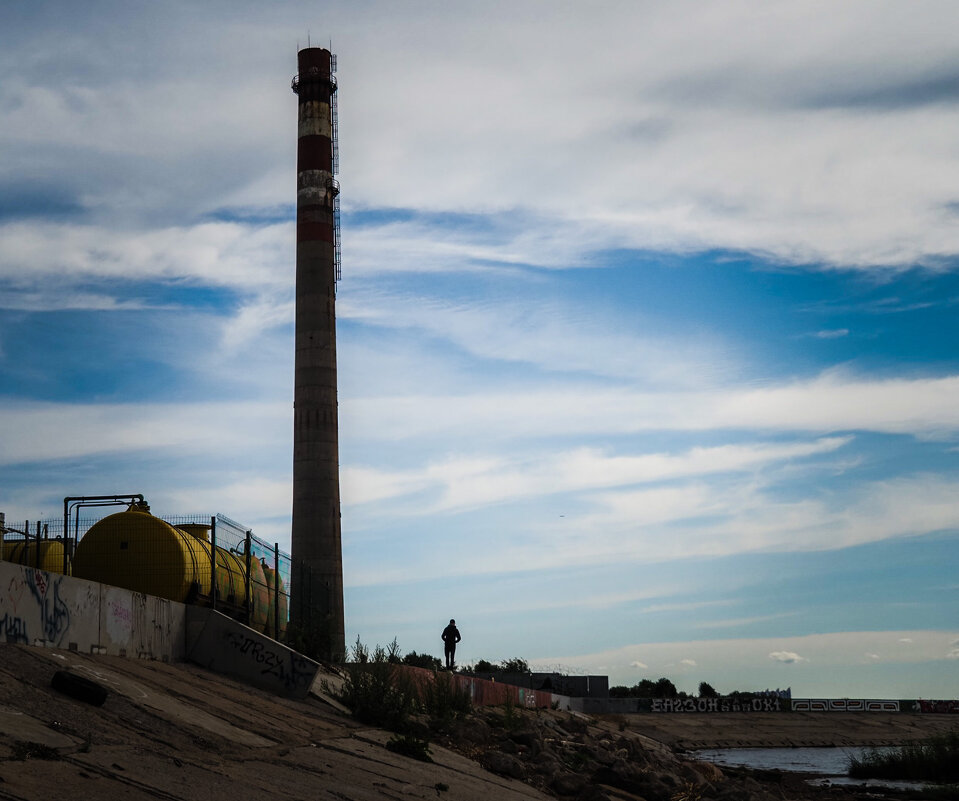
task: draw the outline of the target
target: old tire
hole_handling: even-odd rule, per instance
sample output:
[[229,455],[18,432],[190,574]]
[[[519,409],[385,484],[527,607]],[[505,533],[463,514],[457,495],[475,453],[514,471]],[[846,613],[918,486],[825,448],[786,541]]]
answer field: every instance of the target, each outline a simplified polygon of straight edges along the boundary
[[72,672],[61,670],[55,673],[50,684],[54,690],[86,703],[97,706],[102,706],[108,696],[108,690],[101,685],[87,678]]

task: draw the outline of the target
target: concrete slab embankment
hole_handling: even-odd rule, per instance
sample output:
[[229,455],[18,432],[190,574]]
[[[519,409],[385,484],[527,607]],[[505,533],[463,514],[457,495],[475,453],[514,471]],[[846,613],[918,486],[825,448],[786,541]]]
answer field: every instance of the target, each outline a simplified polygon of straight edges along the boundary
[[[331,798],[369,799],[400,798],[463,801],[550,801],[549,797],[520,781],[493,775],[464,757],[433,744],[433,763],[418,762],[384,748],[391,734],[366,728],[315,699],[292,700],[261,691],[187,663],[174,664],[0,644],[0,709],[12,719],[32,719],[31,728],[0,727],[0,760],[3,766],[2,797],[24,799],[81,797],[86,801],[172,798],[234,799],[261,798],[308,799]],[[112,690],[103,707],[94,707],[53,691],[49,684],[55,671],[63,668],[94,677]],[[60,759],[11,759],[24,740],[47,744],[60,752]]]

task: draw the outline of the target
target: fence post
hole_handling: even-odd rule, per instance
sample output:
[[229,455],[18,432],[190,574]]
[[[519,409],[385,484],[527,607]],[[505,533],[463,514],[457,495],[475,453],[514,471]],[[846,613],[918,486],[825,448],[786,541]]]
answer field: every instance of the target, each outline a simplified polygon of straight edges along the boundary
[[217,552],[216,537],[216,517],[211,515],[211,608],[215,611],[217,607],[217,599],[218,591],[216,567],[216,556]]
[[[36,522],[35,545],[35,566],[38,571],[41,567],[40,550],[41,520],[40,522],[39,518]],[[29,528],[27,532],[29,535]]]
[[279,590],[280,584],[279,561],[279,550],[278,543],[275,541],[274,548],[274,626],[274,639],[280,642],[280,633],[279,622],[280,618],[279,603]]
[[246,596],[246,625],[251,625],[252,620],[251,575],[252,541],[252,531],[247,529],[245,546],[246,548]]

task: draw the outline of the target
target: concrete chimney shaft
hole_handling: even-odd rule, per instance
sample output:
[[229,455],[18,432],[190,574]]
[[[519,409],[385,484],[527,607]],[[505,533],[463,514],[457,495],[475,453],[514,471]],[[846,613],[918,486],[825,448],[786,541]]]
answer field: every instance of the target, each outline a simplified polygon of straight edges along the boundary
[[335,198],[339,188],[334,178],[333,100],[336,89],[332,54],[324,48],[306,48],[298,52],[298,74],[292,86],[298,97],[297,206],[294,424],[292,555],[295,561],[291,591],[291,618],[294,624],[321,625],[330,645],[325,657],[336,662],[345,658],[345,642],[339,485],[335,308],[336,262]]

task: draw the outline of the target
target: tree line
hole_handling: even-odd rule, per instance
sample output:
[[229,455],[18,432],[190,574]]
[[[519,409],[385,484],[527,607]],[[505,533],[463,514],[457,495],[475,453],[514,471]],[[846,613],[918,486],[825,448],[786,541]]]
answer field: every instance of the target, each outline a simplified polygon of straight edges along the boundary
[[645,679],[630,687],[619,685],[609,688],[609,698],[667,698],[671,699],[704,698],[714,698],[725,697],[737,700],[742,699],[750,699],[756,696],[757,692],[743,691],[733,691],[722,696],[712,685],[704,681],[699,684],[698,695],[677,690],[673,682],[664,677],[657,680]]

